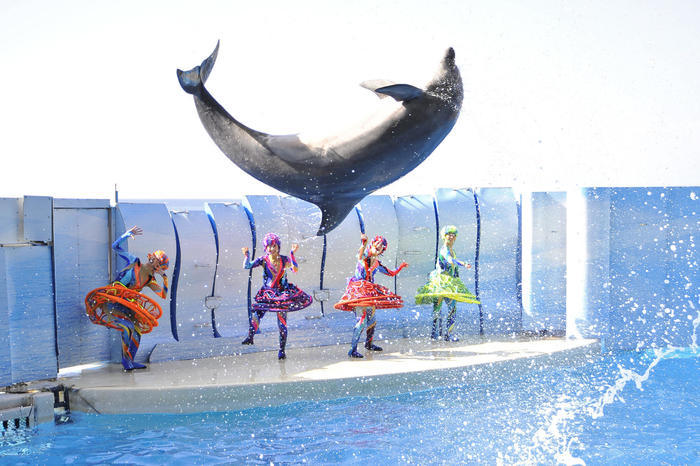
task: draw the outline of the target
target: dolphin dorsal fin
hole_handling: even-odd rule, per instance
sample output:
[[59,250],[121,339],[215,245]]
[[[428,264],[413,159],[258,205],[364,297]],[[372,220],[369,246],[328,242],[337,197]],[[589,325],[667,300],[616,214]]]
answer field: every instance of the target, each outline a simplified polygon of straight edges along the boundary
[[365,88],[375,93],[380,99],[385,99],[388,95],[386,94],[376,92],[377,89],[394,85],[395,83],[391,81],[382,79],[377,79],[375,80],[368,80],[361,83],[360,82],[360,86]]
[[406,84],[395,84],[386,86],[375,89],[375,93],[387,95],[393,98],[397,101],[409,101],[423,95],[424,91],[414,86]]

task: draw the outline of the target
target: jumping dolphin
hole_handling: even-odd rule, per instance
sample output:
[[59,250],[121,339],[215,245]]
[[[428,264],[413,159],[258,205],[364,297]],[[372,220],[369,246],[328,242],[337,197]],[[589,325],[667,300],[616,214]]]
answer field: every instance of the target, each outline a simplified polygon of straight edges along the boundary
[[434,78],[422,89],[406,84],[394,84],[388,81],[366,81],[363,86],[373,91],[381,98],[389,96],[398,102],[384,113],[345,133],[326,137],[316,141],[307,141],[300,135],[270,135],[247,127],[232,117],[213,97],[204,86],[216,60],[219,48],[218,42],[214,52],[198,66],[188,71],[177,70],[178,79],[183,89],[194,96],[195,105],[202,123],[212,139],[228,158],[251,176],[276,189],[312,203],[319,207],[322,213],[322,219],[317,235],[327,233],[340,224],[357,203],[374,191],[393,182],[412,170],[428,157],[455,125],[463,99],[462,79],[455,63],[455,54],[452,48],[448,49]]

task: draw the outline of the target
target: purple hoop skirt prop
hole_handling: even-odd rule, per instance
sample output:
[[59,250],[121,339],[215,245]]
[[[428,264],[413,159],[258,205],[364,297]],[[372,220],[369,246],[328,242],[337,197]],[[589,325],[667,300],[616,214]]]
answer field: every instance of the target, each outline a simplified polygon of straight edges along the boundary
[[288,283],[285,289],[280,290],[264,286],[258,291],[255,297],[255,303],[252,306],[253,311],[290,312],[299,311],[311,305],[313,301],[312,297],[298,288],[294,284]]

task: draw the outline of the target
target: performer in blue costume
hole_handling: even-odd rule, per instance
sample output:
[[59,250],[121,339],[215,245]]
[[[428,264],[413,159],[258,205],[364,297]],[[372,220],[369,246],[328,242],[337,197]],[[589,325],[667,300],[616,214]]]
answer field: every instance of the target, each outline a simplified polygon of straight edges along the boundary
[[442,331],[441,307],[443,301],[447,304],[449,311],[447,317],[447,323],[443,337],[445,341],[459,341],[452,334],[455,326],[456,308],[456,301],[471,303],[479,303],[475,296],[470,292],[459,277],[458,266],[471,268],[470,264],[457,259],[453,249],[458,231],[454,225],[447,225],[440,230],[444,243],[439,252],[435,269],[430,274],[429,282],[418,290],[415,298],[416,304],[433,304],[433,322],[431,334],[431,338],[438,340]]
[[[167,298],[168,280],[165,272],[169,264],[168,257],[161,249],[148,254],[148,261],[144,263],[138,258],[121,247],[122,243],[128,239],[142,234],[142,228],[134,226],[118,238],[112,245],[113,250],[128,263],[111,286],[98,288],[90,292],[85,299],[88,315],[93,323],[117,329],[121,332],[122,342],[122,364],[125,370],[142,369],[147,367],[133,360],[139,347],[142,333],[148,333],[155,326],[162,312],[159,306],[149,298],[140,294],[143,288],[148,287],[163,299]],[[153,274],[161,274],[163,281],[162,288],[156,281]]]
[[[378,258],[386,250],[388,243],[384,237],[377,235],[367,248],[368,239],[364,232],[361,236],[361,244],[357,256],[358,261],[354,276],[349,279],[345,293],[339,302],[334,305],[335,309],[355,312],[356,320],[350,349],[347,355],[353,358],[363,358],[362,354],[357,351],[357,346],[363,330],[366,328],[366,337],[365,348],[370,351],[382,351],[382,348],[372,343],[376,324],[375,309],[399,308],[404,305],[401,297],[391,292],[384,286],[374,283],[374,276],[378,270],[387,276],[395,276],[404,268],[409,265],[403,261],[396,270],[390,270],[381,263]],[[358,307],[361,312],[358,315]]]
[[290,268],[295,272],[299,269],[294,254],[298,249],[298,245],[293,243],[289,257],[279,254],[281,243],[280,239],[275,233],[268,233],[265,237],[263,243],[266,254],[251,262],[248,248],[241,248],[245,257],[244,268],[249,269],[259,266],[263,266],[263,285],[256,295],[252,310],[248,337],[241,343],[245,345],[254,345],[254,336],[265,313],[271,311],[277,313],[280,349],[277,358],[281,360],[286,358],[285,350],[288,332],[287,327],[287,312],[297,311],[306,308],[313,302],[312,298],[287,280],[286,268]]

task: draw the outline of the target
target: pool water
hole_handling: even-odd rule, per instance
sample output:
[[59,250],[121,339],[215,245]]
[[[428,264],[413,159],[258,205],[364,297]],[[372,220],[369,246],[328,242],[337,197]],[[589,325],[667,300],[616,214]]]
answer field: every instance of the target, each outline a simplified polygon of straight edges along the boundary
[[242,463],[453,464],[473,463],[504,464],[700,464],[700,357],[696,351],[678,350],[662,353],[624,353],[601,357],[586,366],[572,369],[537,371],[504,383],[465,384],[445,379],[444,386],[410,394],[377,398],[353,397],[324,402],[307,402],[233,412],[184,415],[90,415],[74,412],[71,424],[43,425],[28,431],[7,432],[2,438],[0,461],[4,464],[238,464]]

